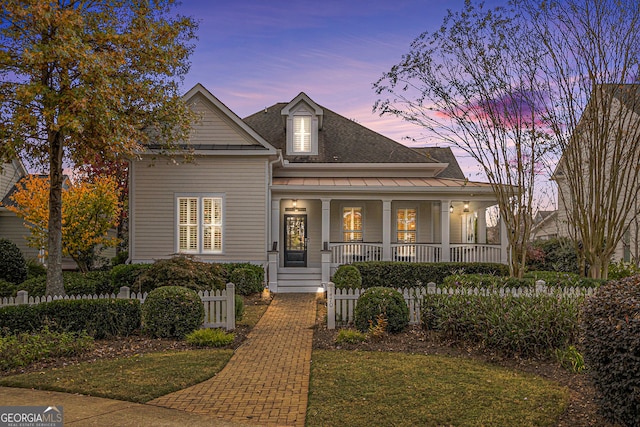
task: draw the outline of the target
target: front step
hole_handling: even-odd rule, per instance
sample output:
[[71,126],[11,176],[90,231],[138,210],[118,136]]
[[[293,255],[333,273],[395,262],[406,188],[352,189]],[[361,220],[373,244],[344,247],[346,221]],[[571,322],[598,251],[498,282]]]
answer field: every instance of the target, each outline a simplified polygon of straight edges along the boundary
[[290,268],[280,268],[278,271],[278,284],[276,293],[316,293],[323,290],[321,278],[321,268]]

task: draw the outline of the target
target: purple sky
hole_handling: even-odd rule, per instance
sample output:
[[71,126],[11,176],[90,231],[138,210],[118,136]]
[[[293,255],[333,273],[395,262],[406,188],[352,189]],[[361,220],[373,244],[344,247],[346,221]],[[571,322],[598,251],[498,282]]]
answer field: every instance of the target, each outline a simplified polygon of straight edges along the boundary
[[[437,141],[424,135],[419,127],[405,123],[395,117],[380,117],[371,110],[377,97],[371,85],[408,51],[410,44],[422,31],[437,31],[448,9],[460,9],[465,0],[329,0],[321,1],[242,0],[230,1],[184,0],[177,12],[196,18],[200,23],[196,49],[192,57],[191,70],[185,81],[185,91],[199,82],[242,118],[277,102],[287,102],[303,91],[319,104],[406,145],[437,145]],[[458,152],[462,168],[474,178],[477,169]],[[406,137],[416,138],[417,143],[406,141]]]

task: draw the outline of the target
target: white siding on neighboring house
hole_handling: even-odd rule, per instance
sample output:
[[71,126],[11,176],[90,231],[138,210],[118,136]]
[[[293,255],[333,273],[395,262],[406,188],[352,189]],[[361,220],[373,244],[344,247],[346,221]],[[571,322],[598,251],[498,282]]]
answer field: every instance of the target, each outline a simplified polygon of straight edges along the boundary
[[24,225],[23,221],[12,212],[6,211],[0,211],[0,237],[8,239],[15,243],[22,252],[25,259],[37,259],[38,254],[38,250],[27,245],[27,238],[29,234],[29,230]]
[[268,163],[267,159],[258,157],[205,156],[196,158],[193,163],[175,164],[159,158],[152,167],[149,160],[134,161],[131,168],[132,179],[130,209],[131,255],[132,262],[148,262],[158,259],[170,257],[177,252],[177,198],[186,195],[217,195],[223,197],[223,250],[221,254],[206,253],[196,254],[200,259],[222,261],[243,261],[266,262],[266,225],[267,191],[266,179]]

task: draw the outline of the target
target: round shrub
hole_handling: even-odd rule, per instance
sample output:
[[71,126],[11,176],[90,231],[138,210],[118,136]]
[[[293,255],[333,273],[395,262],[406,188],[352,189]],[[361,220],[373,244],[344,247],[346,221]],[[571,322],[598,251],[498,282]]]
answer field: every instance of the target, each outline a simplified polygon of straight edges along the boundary
[[401,332],[408,324],[409,320],[409,312],[408,307],[401,293],[391,288],[378,287],[374,287],[365,291],[358,299],[355,311],[355,324],[358,329],[363,332],[369,330],[370,320],[375,326],[378,315],[383,315],[387,322],[387,331],[393,333]]
[[20,250],[16,244],[7,239],[0,239],[0,279],[16,284],[23,282],[27,277],[27,264]]
[[229,279],[235,286],[236,293],[242,295],[248,295],[263,291],[262,290],[262,284],[253,270],[246,268],[236,268],[230,275]]
[[202,325],[204,318],[204,309],[202,301],[195,291],[184,287],[174,286],[165,286],[153,290],[149,293],[142,306],[142,320],[144,331],[152,337],[163,338],[182,338]]
[[182,286],[197,291],[223,289],[225,288],[225,281],[220,277],[215,275],[212,270],[210,264],[198,261],[186,256],[180,256],[169,259],[157,261],[145,270],[137,279],[132,289],[134,292],[148,292],[159,287],[168,286]]
[[600,287],[595,294],[585,302],[581,320],[581,330],[583,337],[585,360],[591,371],[594,384],[598,392],[601,410],[611,421],[628,426],[640,426],[640,356],[640,274],[618,281],[612,281]]
[[333,277],[333,281],[337,289],[360,289],[362,286],[362,278],[358,268],[352,265],[345,264],[338,267],[338,268]]

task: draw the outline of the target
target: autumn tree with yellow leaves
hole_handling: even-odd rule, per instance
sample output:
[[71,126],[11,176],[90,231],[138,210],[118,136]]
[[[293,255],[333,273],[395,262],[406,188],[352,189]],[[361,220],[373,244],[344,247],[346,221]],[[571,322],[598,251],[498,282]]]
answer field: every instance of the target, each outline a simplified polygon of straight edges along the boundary
[[192,18],[173,14],[174,0],[59,0],[53,1],[31,0],[3,0],[0,10],[0,164],[20,156],[29,163],[48,171],[50,185],[48,197],[43,205],[48,211],[48,252],[47,295],[64,295],[62,276],[63,202],[62,198],[63,164],[73,167],[94,156],[110,160],[133,154],[150,141],[170,149],[180,142],[187,141],[194,116],[182,98],[180,84],[189,68],[188,59],[194,48],[196,24]]
[[[91,182],[83,181],[72,184],[62,192],[62,246],[63,254],[71,257],[77,264],[81,271],[90,271],[99,249],[118,245],[118,239],[107,234],[119,224],[121,209],[118,185],[113,177],[98,177]],[[49,212],[47,208],[50,187],[48,178],[31,175],[20,182],[16,192],[10,197],[15,204],[6,207],[23,219],[31,234],[27,239],[30,246],[37,248],[44,248],[48,239],[48,230]]]

